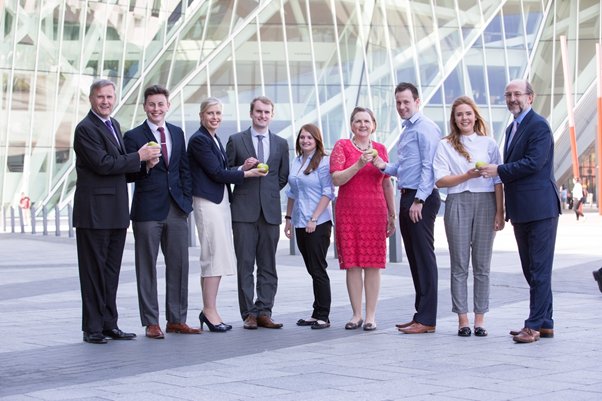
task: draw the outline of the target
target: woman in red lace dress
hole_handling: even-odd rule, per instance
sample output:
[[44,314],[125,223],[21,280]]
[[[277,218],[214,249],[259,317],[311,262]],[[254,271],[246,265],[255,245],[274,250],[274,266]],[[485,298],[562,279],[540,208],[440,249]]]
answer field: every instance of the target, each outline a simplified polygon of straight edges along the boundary
[[347,287],[353,313],[352,319],[345,325],[345,329],[356,329],[362,326],[362,291],[366,292],[366,309],[364,329],[370,331],[376,329],[375,315],[380,286],[380,270],[385,268],[386,260],[386,238],[394,233],[395,223],[394,190],[390,179],[371,163],[378,158],[388,161],[386,147],[369,139],[371,135],[376,129],[376,122],[373,112],[366,108],[356,107],[351,114],[351,123],[352,139],[343,139],[336,142],[330,157],[330,169],[334,185],[339,186],[335,212],[336,245],[341,269],[346,270]]

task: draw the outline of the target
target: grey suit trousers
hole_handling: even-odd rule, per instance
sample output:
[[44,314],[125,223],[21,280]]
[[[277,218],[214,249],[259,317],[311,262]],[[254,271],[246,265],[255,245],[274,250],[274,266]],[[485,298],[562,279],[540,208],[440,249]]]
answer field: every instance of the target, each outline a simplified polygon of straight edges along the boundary
[[494,223],[496,208],[495,192],[474,193],[467,191],[461,193],[449,194],[446,200],[444,222],[450,256],[452,311],[459,314],[468,313],[468,292],[467,283],[469,271],[469,265],[472,264],[474,280],[474,313],[482,314],[489,311],[489,305],[490,283],[489,278],[493,244],[495,236]]
[[187,318],[189,261],[188,252],[188,231],[187,216],[172,201],[167,218],[162,221],[155,221],[133,222],[133,230],[135,238],[135,261],[138,295],[141,322],[143,326],[159,324],[159,313],[156,266],[159,248],[160,246],[164,256],[166,268],[165,276],[166,286],[166,320],[171,323],[185,323]]
[[[233,222],[234,246],[237,259],[237,274],[240,312],[243,320],[249,315],[258,316],[271,316],[277,290],[278,276],[277,276],[275,255],[280,233],[280,226],[267,223],[262,213],[257,222],[248,223],[242,222]],[[257,276],[256,285],[254,275],[255,263],[257,264]],[[254,303],[255,289],[258,294]]]

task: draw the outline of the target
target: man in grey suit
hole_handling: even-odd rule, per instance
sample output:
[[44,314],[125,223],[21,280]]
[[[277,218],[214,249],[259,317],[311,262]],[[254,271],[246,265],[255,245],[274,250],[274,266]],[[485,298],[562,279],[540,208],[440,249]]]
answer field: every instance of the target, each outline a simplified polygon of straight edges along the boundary
[[[230,167],[248,170],[257,166],[259,162],[268,164],[269,172],[266,176],[244,180],[242,184],[235,185],[231,206],[234,243],[237,261],[239,305],[245,329],[258,329],[256,327],[281,328],[283,324],[274,322],[271,317],[278,281],[275,256],[280,233],[281,216],[280,199],[280,191],[287,183],[289,171],[289,151],[287,141],[269,131],[269,125],[272,119],[274,106],[269,98],[261,96],[252,100],[250,107],[251,127],[230,137],[227,144],[227,154]],[[257,285],[254,276],[255,264],[257,264]],[[258,295],[255,300],[255,287]]]

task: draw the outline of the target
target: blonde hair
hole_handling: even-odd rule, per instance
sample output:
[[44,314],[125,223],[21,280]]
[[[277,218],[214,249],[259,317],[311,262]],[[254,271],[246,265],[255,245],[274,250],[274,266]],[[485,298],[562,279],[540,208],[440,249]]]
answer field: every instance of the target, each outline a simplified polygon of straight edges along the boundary
[[459,96],[453,103],[450,116],[450,134],[445,138],[460,155],[464,157],[467,161],[471,162],[470,154],[467,152],[461,141],[462,134],[456,124],[455,119],[455,111],[457,107],[464,104],[472,108],[475,118],[474,130],[477,135],[482,136],[487,136],[487,127],[475,102],[469,96]]

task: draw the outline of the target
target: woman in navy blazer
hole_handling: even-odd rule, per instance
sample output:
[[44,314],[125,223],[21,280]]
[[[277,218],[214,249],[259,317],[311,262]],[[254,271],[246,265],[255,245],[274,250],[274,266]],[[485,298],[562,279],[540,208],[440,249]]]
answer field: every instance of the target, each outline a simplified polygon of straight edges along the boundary
[[191,174],[194,214],[200,245],[201,285],[203,300],[203,309],[199,317],[202,327],[205,323],[211,332],[224,332],[232,328],[232,326],[224,324],[216,308],[216,299],[222,275],[233,275],[236,271],[236,262],[232,234],[232,227],[230,210],[231,192],[230,184],[241,184],[246,177],[259,177],[267,174],[255,168],[245,171],[228,168],[227,156],[217,134],[222,118],[222,104],[219,99],[211,97],[201,102],[200,113],[201,126],[198,131],[191,136],[188,146],[188,153]]

